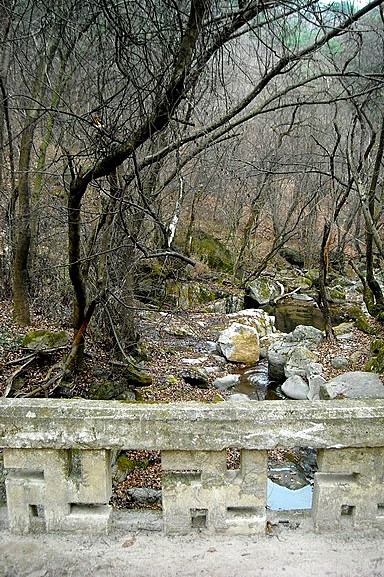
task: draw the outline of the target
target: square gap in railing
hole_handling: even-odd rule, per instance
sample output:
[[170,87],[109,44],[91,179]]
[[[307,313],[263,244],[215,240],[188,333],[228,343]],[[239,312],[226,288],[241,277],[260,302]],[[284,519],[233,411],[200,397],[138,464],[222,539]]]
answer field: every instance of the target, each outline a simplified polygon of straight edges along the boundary
[[208,509],[198,508],[194,508],[196,509],[190,509],[191,519],[191,527],[197,529],[207,528],[207,523]]
[[341,504],[341,516],[346,517],[351,517],[355,514],[355,510],[356,510],[355,506],[347,504],[343,504],[342,506]]

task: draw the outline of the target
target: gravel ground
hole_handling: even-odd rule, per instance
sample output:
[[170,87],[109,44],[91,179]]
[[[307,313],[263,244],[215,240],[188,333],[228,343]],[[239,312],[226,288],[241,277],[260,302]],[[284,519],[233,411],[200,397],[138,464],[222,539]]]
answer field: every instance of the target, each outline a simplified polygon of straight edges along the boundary
[[[119,514],[111,536],[51,535],[42,534],[19,537],[12,535],[4,528],[0,533],[0,577],[199,577],[231,577],[236,574],[245,577],[384,577],[384,535],[376,533],[365,535],[343,533],[339,535],[314,534],[309,517],[279,524],[277,517],[269,535],[259,537],[241,536],[218,536],[201,533],[184,536],[166,536],[158,531],[128,530],[123,514]],[[4,511],[0,511],[0,524],[6,526]]]

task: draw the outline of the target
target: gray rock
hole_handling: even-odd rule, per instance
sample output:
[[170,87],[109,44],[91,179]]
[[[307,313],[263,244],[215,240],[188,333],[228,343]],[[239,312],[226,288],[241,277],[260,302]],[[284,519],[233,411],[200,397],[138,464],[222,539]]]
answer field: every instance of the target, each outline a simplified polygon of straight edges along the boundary
[[256,329],[260,338],[266,337],[266,336],[276,332],[275,323],[275,317],[270,315],[261,309],[253,309],[244,310],[228,315],[231,320],[248,326],[251,326]]
[[321,392],[322,386],[323,388],[326,383],[326,381],[322,376],[318,375],[314,375],[316,376],[309,377],[309,388],[308,399],[311,400],[319,400],[321,397]]
[[181,376],[185,382],[189,384],[198,388],[206,389],[209,385],[209,381],[207,372],[202,368],[192,368],[191,368],[182,372]]
[[222,299],[215,300],[215,301],[205,306],[204,310],[208,312],[221,313],[226,314],[235,312],[240,310],[244,308],[244,297],[239,295],[229,295]]
[[284,382],[281,388],[285,395],[292,399],[301,400],[307,399],[310,390],[308,385],[301,376],[297,375],[292,375]]
[[304,293],[295,293],[291,295],[292,300],[300,301],[305,302],[314,302],[314,299],[310,296]]
[[348,358],[342,356],[338,356],[331,359],[331,366],[336,369],[344,369],[348,368],[349,364],[349,362]]
[[128,489],[127,492],[132,498],[135,502],[143,504],[151,504],[156,503],[161,500],[162,492],[161,490],[143,487],[134,487]]
[[69,333],[65,331],[60,331],[58,332],[41,329],[43,330],[29,331],[24,337],[22,344],[23,347],[37,351],[40,350],[62,347],[70,344],[72,339]]
[[323,366],[322,364],[317,362],[314,362],[309,364],[307,374],[306,376],[309,378],[313,376],[320,375],[322,374],[323,370]]
[[286,340],[289,342],[295,342],[304,345],[308,348],[312,350],[318,347],[323,338],[323,332],[320,330],[312,326],[302,325],[298,325],[292,332],[287,335]]
[[246,287],[246,291],[247,295],[251,298],[260,306],[272,302],[277,296],[281,296],[284,291],[284,287],[278,282],[266,277],[260,277],[252,282]]
[[[271,344],[268,351],[268,372],[270,379],[278,382],[282,381],[291,374],[296,374],[293,368],[288,369],[289,374],[287,375],[284,370],[288,358],[297,347],[304,347],[310,351],[315,350],[323,338],[323,334],[320,330],[310,326],[299,325],[290,333],[283,336]],[[308,364],[313,364],[316,360],[316,356],[310,356],[308,352]],[[302,374],[307,375],[306,371]]]
[[136,396],[135,392],[131,389],[126,389],[119,394],[117,398],[119,400],[131,401],[135,401],[136,400]]
[[226,359],[222,356],[218,354],[216,355],[212,355],[212,358],[217,365],[222,368],[224,368],[226,365]]
[[240,379],[240,375],[232,374],[228,374],[227,376],[221,377],[216,378],[213,383],[213,386],[221,390],[227,390],[233,387]]
[[189,365],[201,365],[207,361],[208,359],[207,355],[202,357],[194,358],[185,358],[181,359],[182,363]]
[[310,371],[311,366],[315,365],[317,358],[314,353],[304,346],[296,346],[288,353],[285,364],[284,371],[285,376],[288,377],[295,375],[306,376]]
[[205,349],[206,347],[207,352],[213,353],[217,351],[217,346],[215,341],[206,341],[205,343],[206,345]]
[[284,338],[271,344],[268,350],[267,356],[268,360],[268,374],[270,379],[278,382],[283,381],[285,377],[284,368],[287,357],[290,351],[292,351],[293,346],[291,343],[287,343]]
[[361,371],[350,371],[342,374],[332,379],[323,386],[331,399],[339,396],[349,398],[384,398],[384,386],[380,378],[376,373]]

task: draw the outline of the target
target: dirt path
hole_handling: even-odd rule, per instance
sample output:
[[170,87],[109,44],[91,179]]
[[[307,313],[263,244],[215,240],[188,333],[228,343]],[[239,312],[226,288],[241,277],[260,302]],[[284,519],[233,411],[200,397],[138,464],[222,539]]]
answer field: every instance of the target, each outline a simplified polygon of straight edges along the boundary
[[126,531],[123,523],[116,527],[112,535],[95,537],[70,535],[66,536],[40,535],[17,537],[5,530],[4,513],[0,537],[0,577],[201,577],[232,577],[236,574],[245,577],[384,577],[384,533],[361,536],[355,534],[327,535],[316,535],[310,529],[310,520],[306,519],[294,530],[295,525],[280,525],[271,536],[259,537],[243,537],[213,536],[202,533],[185,537],[167,537],[158,532]]

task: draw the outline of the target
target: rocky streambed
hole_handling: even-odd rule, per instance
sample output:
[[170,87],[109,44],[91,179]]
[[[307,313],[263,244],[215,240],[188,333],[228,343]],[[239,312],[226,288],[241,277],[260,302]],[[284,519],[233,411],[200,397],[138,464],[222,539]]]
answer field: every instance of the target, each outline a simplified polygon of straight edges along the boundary
[[[157,327],[163,353],[160,365],[153,374],[155,378],[151,386],[139,390],[142,399],[173,400],[199,399],[220,402],[236,402],[242,400],[265,400],[299,398],[303,399],[351,396],[384,396],[384,389],[380,376],[362,370],[369,355],[369,339],[351,323],[339,326],[337,341],[330,346],[324,342],[322,330],[309,326],[298,326],[290,334],[275,330],[273,318],[263,311],[255,309],[226,315],[197,313],[182,317],[175,315],[160,315]],[[272,509],[307,508],[311,506],[312,483],[316,467],[316,451],[309,447],[292,447],[291,451],[271,451],[269,457],[268,506]],[[139,506],[133,485],[139,481],[129,480],[131,472],[120,485],[121,490],[129,490],[134,506]],[[156,486],[158,500],[156,507],[160,502],[160,463],[156,473],[151,472],[149,486]],[[299,390],[288,395],[284,385],[291,377],[297,377],[300,383]],[[241,360],[240,336],[245,336],[246,357]],[[249,367],[249,354],[254,345],[257,360]],[[364,383],[364,390],[355,390],[354,383]],[[146,503],[142,506],[153,506],[153,492]],[[236,347],[231,346],[231,333],[235,338]],[[165,373],[159,373],[160,366],[165,368]],[[145,476],[142,468],[140,476]]]

